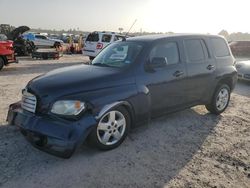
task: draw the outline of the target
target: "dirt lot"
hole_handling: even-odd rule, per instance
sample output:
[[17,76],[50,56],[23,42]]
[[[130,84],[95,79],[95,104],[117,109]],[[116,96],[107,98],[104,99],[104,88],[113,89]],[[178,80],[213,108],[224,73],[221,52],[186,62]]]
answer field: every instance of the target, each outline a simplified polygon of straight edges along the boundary
[[227,187],[237,188],[244,187],[250,187],[250,84],[244,83],[238,83],[236,88],[232,95],[230,106],[221,116],[210,115],[202,105],[194,108],[169,115],[154,120],[149,124],[132,131],[130,135],[120,147],[112,151],[102,152],[84,146],[68,160],[61,159],[42,152],[32,147],[13,126],[7,126],[5,121],[8,105],[20,99],[20,91],[30,79],[38,75],[59,67],[69,66],[82,63],[86,58],[79,56],[65,56],[59,60],[34,61],[23,57],[20,63],[6,67],[0,73],[0,187],[23,187],[27,188],[42,187],[64,188],[73,187],[185,187]]

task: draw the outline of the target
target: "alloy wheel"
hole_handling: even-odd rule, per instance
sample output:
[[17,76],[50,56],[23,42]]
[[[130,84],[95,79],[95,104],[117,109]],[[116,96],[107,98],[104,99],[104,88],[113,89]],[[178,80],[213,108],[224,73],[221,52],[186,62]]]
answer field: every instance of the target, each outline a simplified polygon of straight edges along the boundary
[[98,139],[102,144],[107,145],[112,145],[117,143],[123,136],[125,132],[126,128],[126,120],[124,116],[121,112],[117,111],[110,111],[103,116],[99,122],[97,128],[97,135]]
[[222,88],[218,94],[216,100],[216,106],[219,111],[225,110],[223,109],[227,106],[229,98],[229,92],[226,88]]

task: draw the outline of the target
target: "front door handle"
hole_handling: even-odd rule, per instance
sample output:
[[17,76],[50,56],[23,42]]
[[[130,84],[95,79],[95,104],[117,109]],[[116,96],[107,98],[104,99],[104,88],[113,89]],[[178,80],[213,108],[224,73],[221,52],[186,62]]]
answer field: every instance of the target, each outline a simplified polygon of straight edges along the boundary
[[207,68],[209,70],[211,70],[215,68],[215,66],[213,65],[208,65]]
[[177,72],[173,73],[173,76],[178,77],[185,75],[184,74],[184,72],[182,71],[175,71]]

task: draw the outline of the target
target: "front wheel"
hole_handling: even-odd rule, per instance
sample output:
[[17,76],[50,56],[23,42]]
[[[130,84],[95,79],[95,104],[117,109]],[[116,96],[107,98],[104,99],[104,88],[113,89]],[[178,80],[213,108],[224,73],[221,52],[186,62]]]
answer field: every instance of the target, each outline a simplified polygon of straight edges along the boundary
[[230,93],[231,91],[229,86],[225,84],[223,84],[218,87],[217,88],[213,97],[211,103],[206,105],[206,109],[212,113],[217,115],[223,112],[227,107],[229,103],[230,99]]
[[104,150],[108,150],[113,149],[117,147],[123,142],[127,135],[130,128],[131,121],[130,116],[127,110],[123,107],[119,107],[117,108],[109,111],[102,116],[99,121],[97,126],[93,129],[89,136],[89,143],[99,149]]

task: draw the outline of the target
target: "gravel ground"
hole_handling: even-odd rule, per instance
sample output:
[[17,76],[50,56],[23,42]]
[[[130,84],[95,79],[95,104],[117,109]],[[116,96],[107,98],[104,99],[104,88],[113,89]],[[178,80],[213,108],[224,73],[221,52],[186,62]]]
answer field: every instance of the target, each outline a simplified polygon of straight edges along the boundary
[[203,106],[199,106],[153,120],[149,124],[133,130],[123,144],[115,150],[103,152],[83,146],[68,160],[58,158],[47,154],[32,147],[13,126],[7,126],[5,121],[8,105],[20,99],[20,91],[28,81],[38,75],[59,67],[69,66],[83,63],[87,59],[80,56],[65,56],[58,60],[32,60],[28,58],[22,58],[19,64],[13,64],[3,69],[0,74],[0,187],[24,187],[28,188],[41,187],[65,188],[72,187],[185,187],[239,188],[244,187],[250,187],[250,84],[242,82],[238,83],[233,93],[229,107],[221,116],[210,115]]

